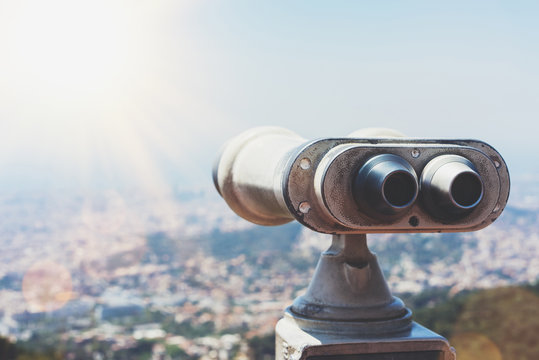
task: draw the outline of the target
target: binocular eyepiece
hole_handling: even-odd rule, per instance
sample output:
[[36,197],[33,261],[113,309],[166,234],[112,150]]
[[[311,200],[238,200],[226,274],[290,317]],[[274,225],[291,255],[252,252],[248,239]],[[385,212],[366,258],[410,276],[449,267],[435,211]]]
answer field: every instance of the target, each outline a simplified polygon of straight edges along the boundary
[[406,212],[409,207],[412,206],[418,195],[418,181],[416,173],[412,166],[401,157],[391,154],[381,154],[371,158],[361,167],[356,176],[353,185],[353,192],[355,200],[359,207],[366,213],[374,217],[398,215]]
[[425,204],[433,213],[450,216],[458,216],[468,213],[479,204],[483,197],[484,188],[482,178],[477,172],[473,163],[464,157],[455,155],[442,155],[429,162],[423,171],[421,179],[422,188],[424,192]]
[[249,221],[264,225],[278,225],[295,219],[312,229],[323,233],[422,232],[469,231],[485,227],[497,218],[505,206],[509,193],[509,176],[505,162],[493,148],[483,142],[472,140],[433,140],[396,137],[359,137],[323,139],[308,141],[285,129],[269,127],[252,129],[231,140],[223,149],[214,166],[214,182],[219,192],[235,212]]
[[436,216],[440,218],[453,218],[465,215],[478,205],[483,196],[483,183],[473,164],[464,157],[456,155],[442,155],[435,158],[425,166],[419,184],[415,170],[407,161],[400,157],[390,154],[382,154],[371,158],[360,169],[353,183],[353,193],[358,206],[366,213],[374,217],[381,216],[390,216],[405,213],[414,203],[421,189],[424,206]]

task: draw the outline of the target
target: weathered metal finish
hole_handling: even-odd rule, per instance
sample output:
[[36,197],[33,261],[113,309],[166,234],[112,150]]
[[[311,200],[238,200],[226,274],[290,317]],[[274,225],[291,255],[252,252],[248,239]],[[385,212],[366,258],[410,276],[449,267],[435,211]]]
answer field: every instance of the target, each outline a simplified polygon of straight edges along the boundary
[[214,166],[214,182],[220,194],[237,214],[254,223],[265,225],[278,225],[295,219],[315,231],[333,234],[333,244],[321,256],[312,280],[305,294],[296,299],[276,326],[276,360],[382,359],[403,360],[456,360],[455,352],[444,338],[412,321],[411,313],[398,298],[392,296],[374,254],[368,251],[365,233],[412,232],[450,232],[479,230],[493,222],[505,207],[509,194],[510,181],[507,167],[499,153],[486,143],[474,140],[435,140],[404,138],[401,133],[388,129],[363,129],[343,138],[334,138],[306,141],[290,131],[278,128],[254,128],[231,140],[223,149]]
[[213,173],[213,178],[215,186],[232,210],[242,217],[254,223],[262,225],[280,225],[294,220],[294,216],[289,212],[284,202],[282,188],[282,177],[285,169],[284,164],[290,157],[294,149],[306,141],[289,130],[276,127],[258,127],[247,131],[237,136],[224,145],[214,164]]
[[318,332],[363,335],[375,335],[406,331],[411,325],[411,313],[404,305],[401,300],[392,296],[379,266],[375,255],[368,250],[365,234],[358,235],[334,235],[331,247],[321,255],[316,271],[305,294],[297,298],[289,309],[289,315],[293,316],[299,327],[307,331]]
[[456,360],[455,351],[449,345],[446,339],[412,321],[410,310],[406,308],[400,299],[392,296],[378,264],[376,256],[368,250],[365,234],[334,235],[332,244],[328,250],[322,254],[308,289],[305,294],[297,298],[285,312],[284,318],[279,321],[276,327],[276,360],[320,360],[343,359],[350,355],[349,360],[364,359],[421,360]]
[[284,318],[279,321],[276,326],[276,360],[298,360],[347,359],[348,355],[352,359],[362,359],[358,355],[392,354],[385,359],[399,360],[403,359],[440,360],[456,360],[455,350],[450,346],[446,339],[414,322],[408,331],[388,336],[373,336],[339,335],[306,331],[301,329],[293,318],[285,314]]
[[[293,213],[298,221],[315,231],[328,233],[446,232],[471,231],[480,229],[490,224],[499,216],[507,201],[509,190],[509,178],[507,169],[499,154],[488,145],[472,141],[439,141],[395,138],[397,139],[326,139],[313,142],[304,147],[287,166],[288,172],[285,176],[285,200],[291,213]],[[406,160],[414,169],[417,174],[421,174],[427,163],[434,158],[448,154],[462,156],[472,162],[483,182],[486,191],[481,200],[465,217],[453,218],[441,218],[424,204],[422,190],[416,201],[409,208],[395,216],[374,217],[362,210],[354,196],[353,182],[358,171],[368,160],[382,153],[396,155]],[[297,164],[304,159],[308,159],[313,165],[311,169],[303,170]],[[307,214],[299,211],[299,205],[306,202],[312,206]]]
[[400,157],[392,154],[382,154],[370,158],[359,170],[354,180],[352,187],[352,192],[355,198],[357,204],[362,211],[374,217],[383,218],[400,214],[406,211],[412,206],[417,197],[418,191],[418,180],[414,169],[407,161]]
[[[493,222],[501,213],[507,202],[510,182],[507,167],[501,156],[490,145],[474,140],[432,140],[395,137],[400,133],[381,131],[389,137],[323,139],[308,142],[290,131],[278,128],[255,128],[234,138],[224,148],[214,167],[214,181],[219,192],[234,211],[251,222],[264,225],[279,225],[294,219],[315,231],[334,234],[405,232],[453,232],[478,230]],[[389,164],[408,164],[400,169],[401,173],[416,174],[422,178],[418,196],[400,206],[389,206],[384,197],[385,185],[361,187],[363,183],[374,184],[376,180],[387,178],[382,175],[374,177],[368,182],[369,171],[361,171],[379,155],[403,159]],[[473,204],[447,205],[448,202],[433,201],[433,191],[449,184],[462,173],[473,174],[484,190]],[[440,168],[433,165],[448,157],[461,158],[465,162],[453,161],[449,168],[460,164],[466,166],[469,170]],[[362,134],[377,135],[377,131],[367,131]],[[368,197],[368,191],[379,193]],[[403,186],[408,182],[402,181],[398,188]],[[455,197],[446,197],[449,202]]]
[[479,204],[483,197],[484,191],[483,182],[472,162],[462,156],[452,155],[443,155],[435,158],[426,165],[423,171],[421,179],[421,185],[424,203],[429,210],[439,218],[452,218],[464,216]]

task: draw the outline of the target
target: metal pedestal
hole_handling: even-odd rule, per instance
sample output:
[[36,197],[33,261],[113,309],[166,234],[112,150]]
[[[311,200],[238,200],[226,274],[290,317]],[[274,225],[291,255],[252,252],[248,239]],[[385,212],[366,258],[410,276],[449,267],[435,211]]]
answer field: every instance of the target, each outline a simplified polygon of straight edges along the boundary
[[291,307],[286,309],[284,318],[279,321],[276,327],[276,360],[298,360],[302,359],[319,360],[341,359],[348,360],[456,360],[456,355],[446,339],[411,320],[411,311],[405,307],[401,300],[392,296],[374,254],[369,251],[366,241],[366,235],[334,235],[331,247],[321,255],[317,268],[306,293],[295,300]]

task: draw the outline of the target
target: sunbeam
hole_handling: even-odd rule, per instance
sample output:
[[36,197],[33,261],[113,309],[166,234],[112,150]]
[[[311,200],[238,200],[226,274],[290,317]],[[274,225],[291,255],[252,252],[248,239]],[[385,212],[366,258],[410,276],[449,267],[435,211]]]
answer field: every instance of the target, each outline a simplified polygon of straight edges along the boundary
[[[193,2],[104,0],[88,1],[52,0],[48,1],[9,1],[0,3],[0,46],[3,50],[0,60],[0,131],[2,135],[0,165],[4,165],[16,158],[19,164],[11,173],[22,172],[20,178],[35,178],[37,173],[48,173],[52,183],[61,182],[61,177],[84,187],[90,187],[98,183],[105,187],[120,185],[140,188],[159,195],[166,195],[170,190],[170,179],[164,179],[163,158],[171,167],[180,164],[179,156],[182,152],[173,139],[189,139],[190,117],[175,118],[173,126],[162,126],[170,121],[170,92],[181,96],[182,92],[167,73],[183,60],[188,36],[179,30],[172,34],[168,20],[187,10]],[[179,43],[177,49],[163,44]]]

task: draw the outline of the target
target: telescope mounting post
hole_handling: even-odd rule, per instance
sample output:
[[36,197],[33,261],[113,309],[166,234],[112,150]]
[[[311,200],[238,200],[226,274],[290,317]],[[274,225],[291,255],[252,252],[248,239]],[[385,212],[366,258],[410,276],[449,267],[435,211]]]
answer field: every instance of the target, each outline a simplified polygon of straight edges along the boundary
[[306,293],[296,299],[276,326],[276,360],[329,360],[334,359],[357,360],[455,360],[456,356],[446,339],[412,321],[411,311],[397,298],[391,295],[375,255],[368,250],[365,233],[428,233],[477,231],[489,225],[498,218],[507,203],[510,187],[509,171],[501,155],[491,146],[481,141],[461,139],[428,139],[406,138],[398,132],[390,129],[361,129],[345,137],[307,140],[289,130],[273,127],[249,129],[230,140],[217,157],[213,171],[213,178],[217,190],[233,211],[247,220],[260,225],[278,225],[295,220],[314,231],[334,235],[331,247],[321,255],[314,275]]
[[319,360],[344,359],[353,360],[456,360],[456,355],[445,338],[412,321],[410,310],[406,308],[401,300],[392,296],[375,255],[368,248],[365,234],[333,235],[333,240],[329,249],[322,253],[313,277],[305,294],[297,298],[291,306],[286,309],[284,318],[279,321],[276,327],[276,360],[298,360],[302,359]]

